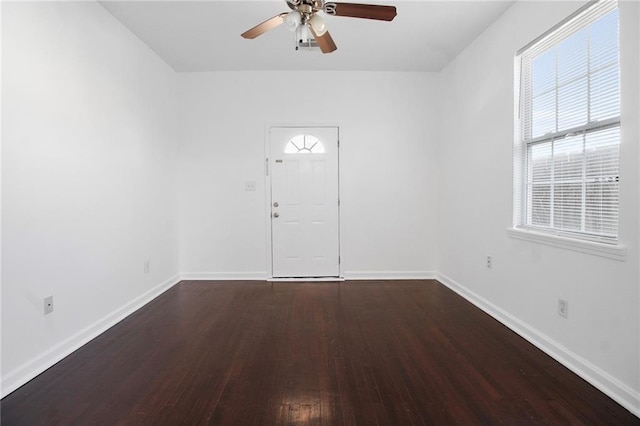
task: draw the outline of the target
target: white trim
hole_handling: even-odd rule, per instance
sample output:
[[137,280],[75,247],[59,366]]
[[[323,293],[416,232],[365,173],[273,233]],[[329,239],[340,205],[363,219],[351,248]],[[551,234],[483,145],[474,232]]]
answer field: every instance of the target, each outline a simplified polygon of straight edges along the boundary
[[270,161],[271,150],[270,129],[275,126],[269,123],[265,123],[264,130],[264,166],[265,208],[264,212],[265,224],[265,257],[266,277],[273,277],[272,252],[272,234],[271,205],[272,194],[271,187],[271,178],[272,172],[269,161]]
[[264,270],[259,272],[195,272],[181,273],[181,280],[221,281],[240,281],[247,280],[266,281],[268,277],[267,273]]
[[635,415],[640,417],[640,393],[614,377],[538,330],[485,299],[449,277],[439,273],[437,280],[452,290],[544,352],[610,397]]
[[312,278],[269,278],[265,281],[274,283],[281,282],[344,282],[346,279],[339,277],[316,277]]
[[507,231],[508,235],[512,238],[566,249],[616,260],[621,261],[626,261],[627,250],[625,246],[621,245],[607,244],[571,238],[550,234],[517,228],[509,228]]
[[2,377],[0,385],[1,398],[6,396],[37,376],[67,356],[121,321],[151,301],[177,284],[181,279],[176,275],[142,294],[123,306],[93,323],[49,349],[9,372]]
[[345,271],[344,277],[348,280],[399,280],[422,279],[436,279],[438,274],[434,271]]

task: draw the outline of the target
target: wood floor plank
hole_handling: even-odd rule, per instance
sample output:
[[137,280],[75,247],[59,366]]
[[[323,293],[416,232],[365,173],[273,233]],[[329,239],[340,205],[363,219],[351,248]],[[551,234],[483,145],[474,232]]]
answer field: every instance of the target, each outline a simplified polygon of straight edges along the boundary
[[323,283],[212,282],[192,281],[182,282],[2,400],[0,405],[2,425],[253,425],[351,425],[586,424],[640,425],[640,419],[480,310],[434,280]]

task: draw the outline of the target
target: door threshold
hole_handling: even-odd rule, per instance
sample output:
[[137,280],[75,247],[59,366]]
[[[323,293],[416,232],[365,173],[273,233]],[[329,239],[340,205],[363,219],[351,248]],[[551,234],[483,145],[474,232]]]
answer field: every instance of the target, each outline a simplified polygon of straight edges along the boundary
[[277,278],[270,278],[266,280],[269,282],[344,282],[346,278],[340,277],[279,277]]

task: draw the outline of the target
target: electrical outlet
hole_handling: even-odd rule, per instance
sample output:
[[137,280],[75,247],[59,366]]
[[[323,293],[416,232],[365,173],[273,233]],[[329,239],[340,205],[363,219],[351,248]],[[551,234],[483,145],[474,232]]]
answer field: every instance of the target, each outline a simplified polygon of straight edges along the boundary
[[568,318],[568,301],[562,299],[558,299],[558,314],[564,318]]
[[256,191],[256,182],[254,181],[246,181],[245,184],[245,191],[252,191],[250,192]]
[[147,274],[150,272],[150,261],[148,260],[147,259],[144,263],[144,273]]
[[489,269],[493,268],[492,267],[492,258],[491,256],[487,256],[486,259],[486,267]]
[[53,296],[49,296],[43,299],[44,312],[44,315],[46,315],[53,312],[54,307],[53,306]]

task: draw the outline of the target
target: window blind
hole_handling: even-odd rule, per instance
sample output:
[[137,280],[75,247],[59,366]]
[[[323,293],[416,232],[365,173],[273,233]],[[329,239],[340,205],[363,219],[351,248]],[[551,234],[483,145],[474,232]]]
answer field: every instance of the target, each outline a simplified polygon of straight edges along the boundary
[[617,3],[613,1],[599,1],[589,5],[520,51],[517,56],[519,67],[516,71],[518,104],[518,134],[515,153],[515,226],[529,228],[587,239],[616,242],[618,230],[620,111],[618,17]]

